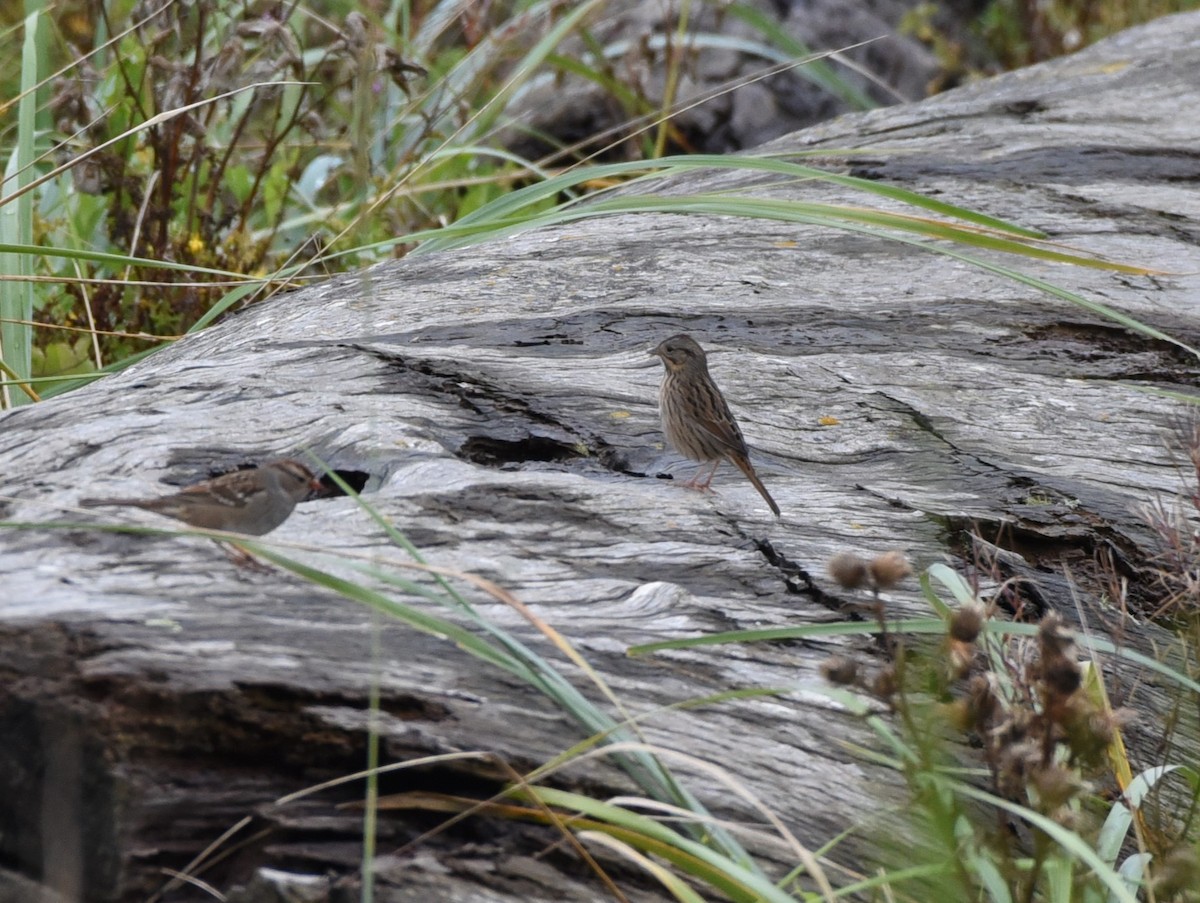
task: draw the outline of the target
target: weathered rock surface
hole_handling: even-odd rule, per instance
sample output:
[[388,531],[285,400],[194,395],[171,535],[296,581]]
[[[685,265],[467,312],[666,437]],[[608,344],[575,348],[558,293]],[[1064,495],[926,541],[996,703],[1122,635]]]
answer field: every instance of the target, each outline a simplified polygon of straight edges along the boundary
[[[640,722],[648,741],[719,763],[761,797],[811,847],[858,823],[833,857],[861,866],[876,860],[872,831],[903,823],[904,792],[892,775],[852,757],[838,741],[870,736],[819,693],[818,663],[833,650],[870,655],[868,639],[716,647],[630,660],[628,645],[720,630],[844,621],[850,598],[823,575],[834,551],[905,548],[919,565],[961,557],[971,526],[1012,551],[1011,570],[1042,575],[1041,601],[1073,618],[1076,598],[1101,634],[1096,550],[1111,550],[1137,602],[1155,600],[1143,563],[1154,544],[1135,507],[1181,488],[1180,471],[1162,436],[1182,405],[1145,390],[1193,386],[1198,362],[1189,353],[961,260],[866,234],[775,222],[649,214],[587,221],[401,262],[278,297],[90,388],[0,417],[0,456],[9,521],[162,523],[150,515],[72,511],[80,496],[152,494],[220,467],[310,448],[342,470],[369,474],[364,496],[433,562],[496,580],[572,641]],[[524,771],[581,741],[587,732],[515,677],[289,574],[238,570],[208,541],[88,531],[5,529],[0,536],[0,900],[22,900],[40,877],[65,900],[144,901],[240,818],[253,818],[199,877],[244,903],[277,898],[271,869],[312,878],[315,899],[351,899],[362,843],[357,784],[275,806],[277,798],[364,767],[370,685],[379,681],[384,762],[458,751],[486,751]],[[1078,292],[1194,344],[1200,341],[1196,244],[1200,234],[1200,13],[1161,20],[1064,59],[906,107],[846,118],[779,140],[772,150],[838,149],[824,165],[913,189],[1039,229],[1063,245],[1164,271],[1149,278],[978,254]],[[401,848],[444,816],[405,809],[380,816],[381,900],[593,900],[599,886],[568,852],[536,857],[556,834],[480,816],[411,848]],[[711,495],[692,494],[660,476],[691,471],[659,443],[653,343],[681,330],[701,339],[784,517],[773,519],[749,483],[725,466]],[[342,573],[356,554],[405,560],[362,509],[345,497],[305,503],[270,539],[301,544],[295,555]],[[879,202],[827,183],[781,184],[762,174],[721,172],[672,178],[664,192],[727,191],[878,206]],[[437,791],[486,799],[507,776],[495,762],[463,759],[387,775],[383,791]],[[602,707],[598,692],[515,610],[462,583],[481,613],[524,638]],[[616,769],[594,763],[561,771],[552,782],[599,795],[631,789]],[[661,707],[735,687],[793,687],[785,696],[666,711]],[[744,802],[685,766],[687,785],[722,816],[751,817]],[[1154,749],[1158,725],[1145,718],[1129,732],[1134,752]],[[892,594],[899,616],[930,614],[916,591]],[[631,899],[659,899],[653,887],[618,870]],[[1145,686],[1127,701],[1150,711],[1162,702]],[[164,900],[206,899],[186,885]],[[1065,562],[1078,583],[1072,596],[1060,575]]]

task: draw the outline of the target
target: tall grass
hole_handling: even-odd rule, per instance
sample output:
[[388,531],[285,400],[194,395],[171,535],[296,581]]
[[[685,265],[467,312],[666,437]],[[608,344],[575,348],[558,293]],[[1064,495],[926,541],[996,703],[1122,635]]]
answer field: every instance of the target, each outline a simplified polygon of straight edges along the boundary
[[[17,195],[14,202],[0,205],[0,245],[32,245],[34,229],[33,214],[33,198],[23,190],[33,180],[33,170],[38,82],[38,59],[45,54],[38,37],[45,34],[40,11],[34,10],[25,19],[16,145],[9,153],[0,187],[0,196]],[[32,258],[28,254],[0,252],[0,359],[6,379],[0,385],[0,398],[4,408],[39,399],[30,383],[33,345],[30,325],[35,307]]]

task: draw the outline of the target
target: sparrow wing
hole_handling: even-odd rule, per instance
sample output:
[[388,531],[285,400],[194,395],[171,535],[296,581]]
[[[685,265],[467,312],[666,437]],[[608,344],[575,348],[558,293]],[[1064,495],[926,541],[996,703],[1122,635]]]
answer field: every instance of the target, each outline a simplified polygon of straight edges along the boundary
[[697,425],[716,441],[722,450],[729,456],[746,456],[748,452],[743,435],[728,405],[716,385],[709,379],[705,379],[698,385]]

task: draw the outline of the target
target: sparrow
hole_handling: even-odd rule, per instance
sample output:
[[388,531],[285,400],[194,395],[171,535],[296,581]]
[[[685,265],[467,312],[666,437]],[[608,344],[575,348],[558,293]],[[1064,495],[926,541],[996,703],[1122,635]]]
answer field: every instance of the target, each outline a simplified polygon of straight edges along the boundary
[[[749,459],[749,452],[741,431],[727,403],[709,373],[705,352],[697,342],[685,333],[667,338],[649,353],[662,359],[665,369],[659,396],[660,414],[664,433],[672,446],[688,458],[701,462],[700,468],[686,486],[703,490],[708,488],[721,461],[728,460],[740,469],[755,487],[777,517],[782,513],[757,475]],[[707,476],[701,483],[700,476],[711,463]]]
[[321,483],[307,466],[293,459],[282,459],[263,464],[255,468],[231,472],[186,488],[174,494],[150,499],[124,498],[84,498],[78,503],[84,507],[118,506],[135,507],[167,516],[201,529],[220,530],[254,536],[264,535],[282,524],[291,514],[296,504],[306,498],[309,492],[321,488]]

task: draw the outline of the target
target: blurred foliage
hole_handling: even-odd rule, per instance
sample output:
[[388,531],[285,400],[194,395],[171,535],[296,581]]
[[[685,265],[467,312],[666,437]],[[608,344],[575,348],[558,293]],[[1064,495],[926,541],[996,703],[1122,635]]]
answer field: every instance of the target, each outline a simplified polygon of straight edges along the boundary
[[90,372],[93,368],[90,358],[90,337],[82,336],[72,342],[62,341],[52,341],[41,347],[33,347],[33,376],[38,377],[53,375],[75,375]]
[[1005,69],[1018,68],[1078,50],[1118,31],[1168,14],[1199,8],[1200,0],[993,0],[980,17],[979,28],[996,60]]
[[1076,51],[1118,31],[1172,13],[1200,8],[1200,0],[994,0],[972,3],[966,0],[960,3],[924,2],[914,5],[902,22],[901,30],[928,45],[941,65],[942,73],[930,88],[932,94],[963,82],[1036,63]]
[[[185,333],[229,290],[201,268],[265,279],[288,265],[310,264],[308,276],[364,265],[394,252],[394,237],[447,223],[492,198],[525,172],[520,161],[480,154],[435,155],[475,135],[468,123],[493,96],[509,68],[556,20],[561,2],[506,4],[401,4],[387,10],[334,0],[321,8],[264,4],[113,1],[103,4],[69,2],[51,11],[42,72],[64,70],[41,88],[37,145],[40,175],[56,165],[65,167],[36,190],[34,235],[39,248],[120,255],[113,263],[44,254],[38,260],[36,317],[43,322],[118,333],[101,339],[96,363],[123,357],[145,345],[141,338]],[[39,331],[43,373],[66,372],[82,365]],[[18,94],[21,54],[8,54],[0,64],[7,97]],[[15,104],[0,108],[3,141],[13,141]],[[16,44],[22,25],[8,6],[6,35]],[[331,260],[332,250],[354,252]]]

